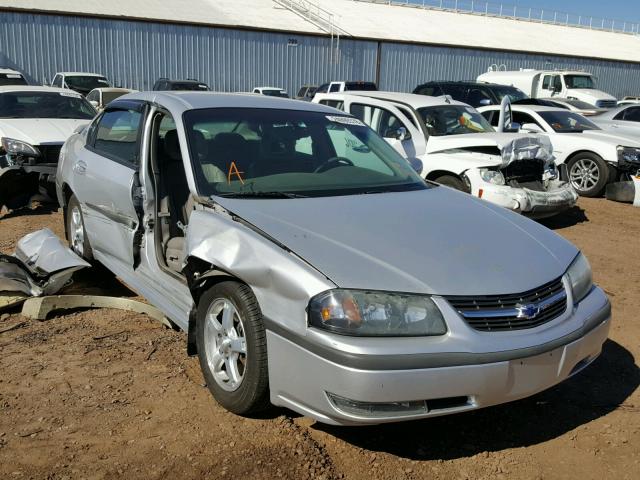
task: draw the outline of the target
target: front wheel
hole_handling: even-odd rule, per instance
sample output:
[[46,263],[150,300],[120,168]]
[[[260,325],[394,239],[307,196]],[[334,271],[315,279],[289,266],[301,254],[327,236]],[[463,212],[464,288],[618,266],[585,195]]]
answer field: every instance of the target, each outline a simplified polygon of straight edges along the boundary
[[596,197],[601,195],[608,182],[609,176],[609,169],[605,161],[598,155],[586,152],[577,155],[570,160],[567,165],[569,180],[571,184],[580,196],[591,197]]
[[252,291],[247,285],[233,281],[226,281],[216,285],[203,294],[198,304],[196,324],[196,339],[200,365],[208,387],[216,401],[227,410],[240,415],[249,415],[265,409],[269,403],[266,335],[259,306]]
[[88,261],[93,261],[93,253],[87,237],[84,221],[80,205],[74,194],[68,201],[66,218],[67,224],[67,237],[70,248],[79,256]]
[[455,189],[463,192],[468,193],[468,191],[463,181],[459,178],[452,175],[442,175],[434,180],[435,182]]

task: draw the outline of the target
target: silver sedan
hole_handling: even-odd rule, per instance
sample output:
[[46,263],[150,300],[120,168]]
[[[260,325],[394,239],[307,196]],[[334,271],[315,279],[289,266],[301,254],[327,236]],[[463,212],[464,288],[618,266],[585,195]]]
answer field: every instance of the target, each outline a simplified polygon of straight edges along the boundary
[[610,305],[603,291],[592,284],[590,265],[576,247],[539,224],[484,201],[425,181],[378,135],[354,117],[325,106],[269,97],[186,92],[155,92],[126,95],[111,103],[86,129],[68,139],[62,151],[56,179],[69,244],[85,259],[99,261],[161,310],[187,334],[188,353],[197,354],[210,391],[219,403],[236,414],[249,415],[273,403],[331,424],[375,424],[462,412],[526,397],[557,384],[590,364],[600,353],[610,327]]

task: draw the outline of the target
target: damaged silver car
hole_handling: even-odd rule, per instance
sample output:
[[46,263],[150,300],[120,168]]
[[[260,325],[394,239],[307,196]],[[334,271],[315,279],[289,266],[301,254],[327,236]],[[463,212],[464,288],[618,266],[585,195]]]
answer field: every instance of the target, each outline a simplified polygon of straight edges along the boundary
[[389,144],[356,118],[325,106],[270,97],[186,92],[144,92],[124,96],[109,105],[86,130],[71,137],[63,147],[56,180],[69,244],[81,257],[98,260],[146,298],[187,334],[188,353],[198,354],[207,385],[218,402],[233,413],[249,415],[273,403],[331,424],[374,424],[456,413],[523,398],[547,388],[584,369],[600,354],[610,326],[610,303],[602,290],[592,284],[590,265],[576,247],[537,223],[487,202],[423,180]]

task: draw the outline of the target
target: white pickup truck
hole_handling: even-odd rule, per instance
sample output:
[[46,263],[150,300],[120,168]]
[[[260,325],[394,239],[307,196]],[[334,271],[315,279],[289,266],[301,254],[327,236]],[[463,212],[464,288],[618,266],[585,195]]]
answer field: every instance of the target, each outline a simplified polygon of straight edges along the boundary
[[612,108],[617,106],[617,99],[609,94],[595,88],[595,82],[593,77],[590,73],[579,71],[563,71],[522,69],[517,71],[489,71],[477,77],[478,82],[499,84],[517,87],[532,98],[540,98],[557,97],[583,101],[598,108]]
[[392,146],[412,163],[417,159],[422,162],[422,174],[424,178],[455,188],[530,217],[540,218],[554,215],[576,204],[578,194],[568,183],[560,180],[554,161],[551,144],[546,136],[515,133],[497,133],[478,111],[466,104],[448,98],[390,92],[350,92],[351,93],[316,94],[312,102],[327,105],[352,114],[375,130]]

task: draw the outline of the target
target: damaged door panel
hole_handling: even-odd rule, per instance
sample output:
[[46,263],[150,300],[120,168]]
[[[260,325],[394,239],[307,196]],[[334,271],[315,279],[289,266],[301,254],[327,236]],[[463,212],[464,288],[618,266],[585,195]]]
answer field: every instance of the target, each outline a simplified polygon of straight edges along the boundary
[[67,285],[73,273],[90,265],[62,243],[58,237],[50,230],[46,228],[27,235],[18,241],[14,256],[0,254],[0,291],[21,292],[28,295],[35,296],[49,295],[55,293]]

